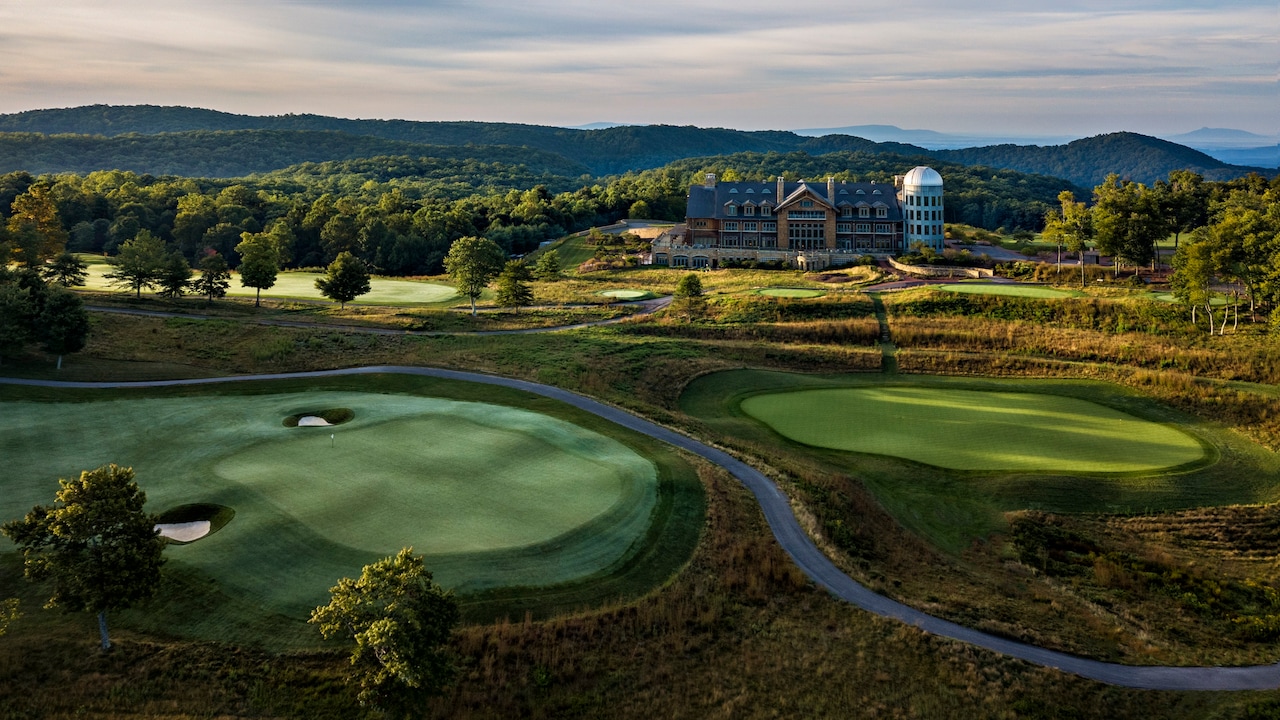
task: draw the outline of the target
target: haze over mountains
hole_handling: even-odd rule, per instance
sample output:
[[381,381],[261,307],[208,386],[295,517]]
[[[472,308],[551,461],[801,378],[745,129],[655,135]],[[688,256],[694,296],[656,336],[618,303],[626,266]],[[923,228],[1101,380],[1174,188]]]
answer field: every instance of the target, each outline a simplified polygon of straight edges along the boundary
[[[658,167],[679,159],[747,152],[803,152],[814,156],[832,152],[890,153],[927,162],[929,158],[1061,177],[1085,188],[1095,185],[1110,172],[1145,183],[1165,178],[1171,170],[1190,169],[1216,181],[1257,172],[1275,176],[1275,166],[1234,165],[1184,145],[1134,133],[1114,133],[1047,146],[1003,145],[945,147],[957,137],[925,130],[903,130],[889,126],[856,126],[814,137],[803,134],[816,131],[754,131],[662,125],[576,129],[507,123],[343,119],[316,115],[249,116],[188,107],[94,105],[0,115],[0,172],[85,172],[114,168],[154,174],[231,177],[267,172],[302,163],[389,156],[427,157],[524,165],[532,176],[601,176]],[[1241,145],[1263,136],[1205,129],[1190,134],[1196,142]]]

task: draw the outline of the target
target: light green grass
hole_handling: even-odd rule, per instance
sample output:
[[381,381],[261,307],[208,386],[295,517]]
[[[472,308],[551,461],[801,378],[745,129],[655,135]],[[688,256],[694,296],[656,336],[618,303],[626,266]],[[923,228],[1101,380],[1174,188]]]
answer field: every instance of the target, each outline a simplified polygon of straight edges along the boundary
[[[1083,381],[864,375],[813,375],[742,369],[705,375],[690,383],[679,399],[681,410],[701,420],[719,442],[780,463],[780,467],[819,465],[829,472],[856,478],[904,525],[949,552],[962,552],[974,541],[1006,529],[1005,511],[1032,509],[1054,512],[1126,513],[1280,501],[1280,456],[1241,436],[1180,413],[1129,390],[1104,383]],[[965,398],[954,391],[980,393],[998,412],[1004,405],[992,396],[1023,394],[1088,402],[1127,423],[1129,417],[1187,434],[1207,452],[1203,461],[1171,470],[1084,473],[1055,470],[957,470],[900,459],[904,453],[929,452],[927,440],[913,438],[916,427],[941,417],[941,411],[908,405],[906,415],[915,419],[911,425],[887,428],[906,437],[893,456],[830,449],[793,441],[746,413],[742,403],[755,397],[792,391],[845,390],[911,392],[926,398]],[[851,407],[838,410],[834,406],[818,412],[833,412],[840,433],[882,433],[883,416],[867,415]],[[1088,435],[1065,435],[1032,447],[1036,453],[1059,446],[1089,444]],[[957,439],[944,445],[962,451],[971,419],[958,423]],[[978,438],[978,442],[999,446],[1002,437]],[[1177,463],[1177,459],[1156,459],[1162,465]],[[948,411],[964,414],[965,403]],[[1056,423],[1047,423],[1043,431],[1052,433]],[[1086,420],[1086,433],[1096,427]],[[1091,408],[1085,417],[1099,413]]]
[[892,386],[888,387],[809,390],[758,395],[743,400],[741,409],[793,441],[830,449],[893,456],[940,467],[960,470],[1037,471],[1072,473],[1150,472],[1201,461],[1205,453],[1199,442],[1182,432],[1080,399],[1053,395]]
[[[1145,295],[1159,302],[1170,303],[1174,303],[1178,302],[1173,293],[1168,293],[1150,292]],[[1210,300],[1211,305],[1217,307],[1228,305],[1229,301],[1226,297],[1219,295],[1213,295]]]
[[[409,545],[425,556],[438,581],[465,594],[508,587],[553,585],[601,573],[632,552],[649,527],[657,500],[655,464],[620,442],[542,413],[485,403],[358,392],[313,392],[280,394],[121,399],[92,402],[0,402],[0,519],[18,518],[34,505],[52,503],[58,479],[110,462],[134,467],[152,513],[188,503],[214,503],[235,509],[235,519],[209,538],[165,551],[177,577],[202,578],[199,590],[221,597],[210,609],[194,610],[187,599],[180,619],[155,610],[149,620],[168,631],[226,640],[262,617],[304,618],[340,577],[357,574],[362,565]],[[353,421],[333,428],[286,428],[281,418],[317,407],[349,407],[356,412]],[[13,549],[6,538],[0,550]]]
[[966,283],[952,283],[936,286],[939,289],[947,292],[1037,298],[1057,298],[1076,297],[1082,294],[1077,292],[1044,287],[1015,284],[1004,284],[973,282]]
[[823,296],[826,293],[820,290],[798,288],[776,287],[771,287],[758,290],[758,294],[772,297],[795,298],[814,298]]
[[[457,298],[456,289],[443,284],[409,280],[384,278],[372,278],[371,291],[355,300],[357,304],[409,306],[443,303]],[[262,298],[312,300],[329,302],[315,286],[315,281],[323,274],[311,272],[283,272],[278,275],[274,287],[262,291]],[[90,265],[84,287],[94,290],[113,290],[125,292],[117,286],[113,286],[105,276],[112,269],[107,263],[95,263]],[[243,287],[238,274],[233,272],[228,294],[235,297],[255,297],[256,289]]]
[[645,290],[625,289],[617,289],[615,290],[609,290],[598,293],[599,295],[628,301],[632,301],[648,299],[654,297],[653,293]]

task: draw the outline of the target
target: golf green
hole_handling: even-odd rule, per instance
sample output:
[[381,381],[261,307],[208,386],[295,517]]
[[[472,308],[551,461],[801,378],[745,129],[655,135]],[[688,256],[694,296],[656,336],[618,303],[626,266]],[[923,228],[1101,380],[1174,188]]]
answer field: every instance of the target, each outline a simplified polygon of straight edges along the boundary
[[629,289],[618,289],[599,292],[599,295],[624,300],[640,300],[647,299],[653,296],[649,291]]
[[1080,293],[1040,286],[1015,284],[979,283],[951,283],[937,286],[940,290],[955,293],[978,294],[1036,298],[1056,298],[1077,297]]
[[[456,290],[448,285],[418,281],[383,278],[371,278],[371,291],[357,299],[359,304],[386,305],[417,305],[438,303],[457,298]],[[274,286],[261,292],[263,298],[327,301],[315,286],[315,282],[323,274],[311,272],[283,272],[278,275]],[[105,275],[112,267],[104,263],[94,263],[89,266],[89,273],[84,287],[96,290],[120,289],[110,284]],[[256,293],[255,289],[242,286],[238,274],[233,273],[228,291],[229,296],[254,297]]]
[[[548,415],[501,405],[417,396],[336,391],[279,394],[125,399],[64,403],[0,402],[0,519],[18,518],[34,505],[52,503],[58,480],[110,462],[133,467],[153,513],[195,502],[232,507],[235,518],[213,536],[167,550],[170,562],[192,568],[215,581],[220,591],[272,612],[298,617],[322,601],[337,578],[357,574],[361,565],[410,545],[426,556],[438,582],[465,593],[500,587],[549,585],[593,576],[629,555],[646,532],[657,500],[656,465],[621,442]],[[355,418],[334,427],[284,427],[282,418],[327,407],[351,408]],[[0,538],[0,551],[13,549],[9,540]]]
[[798,288],[772,287],[758,290],[758,294],[771,297],[794,298],[814,298],[823,296],[825,293],[821,290]]
[[740,409],[785,437],[807,445],[861,453],[888,455],[949,469],[966,470],[1107,473],[1151,472],[1201,461],[1206,453],[1196,439],[1178,430],[1081,399],[1056,395],[919,387],[885,386],[804,390],[756,395],[742,400]]

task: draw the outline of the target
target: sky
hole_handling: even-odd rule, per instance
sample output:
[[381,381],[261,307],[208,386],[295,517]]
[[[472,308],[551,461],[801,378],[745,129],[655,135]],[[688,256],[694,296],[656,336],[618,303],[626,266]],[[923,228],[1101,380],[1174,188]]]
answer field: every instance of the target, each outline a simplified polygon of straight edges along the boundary
[[186,105],[247,114],[315,113],[342,117],[496,121],[572,126],[602,121],[762,129],[790,129],[875,124],[984,135],[1080,137],[1123,130],[1163,136],[1208,127],[1234,128],[1265,135],[1280,135],[1280,7],[1275,0],[1082,0],[1070,3],[1035,0],[826,0],[626,0],[415,0],[46,0],[38,2],[0,2],[0,112],[94,104]]

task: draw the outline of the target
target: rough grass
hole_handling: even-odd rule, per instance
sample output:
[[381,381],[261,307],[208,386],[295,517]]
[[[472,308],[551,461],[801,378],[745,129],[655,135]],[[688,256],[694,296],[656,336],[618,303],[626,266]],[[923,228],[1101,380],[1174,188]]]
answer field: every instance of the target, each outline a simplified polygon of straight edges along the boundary
[[905,386],[883,386],[799,391],[757,395],[742,400],[742,410],[795,442],[838,450],[894,456],[931,465],[958,470],[988,470],[1075,473],[1119,473],[1150,472],[1199,462],[1205,451],[1195,439],[1177,430],[1080,399],[1051,395]]
[[800,288],[772,287],[759,289],[758,294],[770,297],[797,298],[815,298],[823,296],[826,292],[819,290]]
[[952,283],[936,286],[940,290],[956,293],[1036,298],[1060,298],[1081,296],[1083,293],[1046,287],[1015,284],[981,283]]
[[[491,612],[517,602],[530,611],[544,612],[536,586],[552,586],[546,606],[580,605],[643,591],[664,578],[688,548],[688,527],[696,527],[698,500],[678,488],[688,467],[642,443],[657,467],[621,443],[635,440],[623,431],[616,441],[543,414],[496,406],[407,396],[317,392],[267,396],[259,385],[248,397],[222,387],[227,395],[139,399],[126,392],[74,393],[59,403],[5,403],[3,453],[9,462],[0,477],[0,515],[14,518],[34,504],[51,502],[57,478],[110,461],[134,466],[155,510],[198,501],[235,507],[238,518],[215,537],[171,550],[168,599],[153,611],[136,615],[138,625],[186,635],[290,646],[311,636],[299,622],[337,579],[407,544],[428,555],[438,581],[476,596]],[[330,431],[281,428],[280,417],[303,403],[355,407],[357,420]],[[57,438],[56,442],[35,442],[37,435]],[[164,423],[165,434],[154,433],[156,422]]]

